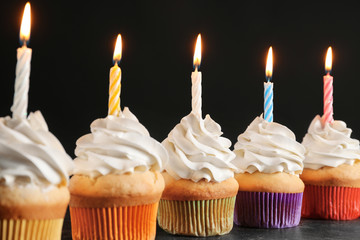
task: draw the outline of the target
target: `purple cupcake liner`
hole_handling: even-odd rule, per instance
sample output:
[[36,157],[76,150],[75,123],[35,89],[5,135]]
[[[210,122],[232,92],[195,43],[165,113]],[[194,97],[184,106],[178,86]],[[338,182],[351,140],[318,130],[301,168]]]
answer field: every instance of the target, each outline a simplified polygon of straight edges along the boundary
[[237,195],[234,214],[234,221],[236,225],[261,228],[285,228],[297,226],[300,222],[303,193],[282,193],[260,192],[251,192],[239,191]]

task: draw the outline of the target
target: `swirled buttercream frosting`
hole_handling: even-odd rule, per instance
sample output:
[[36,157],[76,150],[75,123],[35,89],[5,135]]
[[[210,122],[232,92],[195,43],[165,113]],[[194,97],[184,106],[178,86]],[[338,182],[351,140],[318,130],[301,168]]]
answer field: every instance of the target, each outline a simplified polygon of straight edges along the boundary
[[235,156],[229,149],[231,145],[231,141],[221,136],[222,134],[220,125],[213,120],[207,114],[204,120],[197,114],[190,113],[182,119],[168,135],[168,136],[162,143],[169,152],[169,161],[165,168],[170,175],[176,179],[190,179],[195,182],[204,179],[208,181],[220,182],[232,177],[236,168],[231,162]]
[[77,140],[76,144],[75,155],[78,157],[74,160],[75,164],[74,174],[83,174],[92,177],[96,177],[109,174],[119,174],[132,173],[135,171],[139,171],[143,172],[149,170],[158,171],[162,170],[164,162],[166,162],[168,158],[165,148],[157,141],[150,136],[147,130],[130,111],[127,107],[117,116],[110,115],[105,118],[97,119],[91,123],[91,133],[83,136]]
[[8,186],[17,185],[34,185],[43,187],[47,187],[65,185],[68,183],[68,179],[73,167],[73,162],[70,156],[66,153],[61,144],[55,136],[48,131],[47,125],[40,111],[33,112],[35,113],[30,113],[27,119],[4,117],[0,118],[0,182]]
[[264,173],[269,173],[284,172],[297,175],[301,173],[303,169],[303,164],[305,149],[301,144],[297,142],[294,133],[286,127],[276,122],[268,122],[261,117],[256,117],[246,130],[246,131],[238,136],[238,140],[234,147],[234,150],[236,157],[233,162],[237,167],[240,173],[246,172],[251,173],[258,171]]
[[360,160],[360,154],[359,141],[350,137],[352,130],[348,128],[345,122],[337,120],[331,123],[327,123],[323,124],[320,116],[316,116],[311,123],[305,136],[302,143],[306,150],[305,158],[304,162],[305,168],[315,169],[315,170],[325,166],[336,167],[342,164],[354,165],[355,160]]

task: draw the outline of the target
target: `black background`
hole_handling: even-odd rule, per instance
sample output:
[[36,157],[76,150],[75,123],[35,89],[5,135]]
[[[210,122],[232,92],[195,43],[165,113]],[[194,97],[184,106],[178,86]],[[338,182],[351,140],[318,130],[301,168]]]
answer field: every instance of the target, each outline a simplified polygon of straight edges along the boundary
[[[41,110],[52,132],[60,139],[69,154],[73,156],[76,139],[89,131],[89,125],[94,119],[107,116],[109,69],[113,66],[112,57],[117,33],[122,33],[123,43],[121,104],[129,107],[154,138],[162,142],[168,133],[191,109],[191,79],[193,51],[197,34],[201,32],[203,45],[201,70],[203,74],[203,114],[209,113],[213,119],[221,125],[225,136],[235,143],[238,134],[242,133],[251,121],[263,112],[263,87],[267,49],[272,44],[274,51],[274,120],[289,127],[301,141],[311,121],[316,114],[322,114],[322,80],[326,50],[329,45],[333,46],[334,106],[334,118],[345,121],[353,131],[353,138],[359,138],[360,130],[358,104],[360,57],[360,7],[345,1],[314,1],[307,3],[303,1],[216,1],[212,0],[190,1],[141,1],[118,0],[114,1],[32,1],[32,28],[29,46],[33,49],[29,99],[29,111]],[[0,1],[0,116],[9,115],[13,99],[16,58],[16,50],[19,46],[19,29],[25,1]]]

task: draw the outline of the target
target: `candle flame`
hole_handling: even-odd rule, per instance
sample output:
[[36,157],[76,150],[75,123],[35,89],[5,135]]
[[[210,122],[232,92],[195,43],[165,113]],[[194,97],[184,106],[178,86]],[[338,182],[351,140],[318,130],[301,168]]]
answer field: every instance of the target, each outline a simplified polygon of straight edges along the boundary
[[327,51],[325,63],[325,70],[327,73],[331,73],[330,72],[332,68],[332,49],[330,46]]
[[266,67],[266,77],[267,81],[271,81],[270,80],[272,76],[273,68],[273,56],[272,47],[270,46],[268,53]]
[[195,48],[194,56],[193,60],[193,64],[196,69],[200,66],[201,62],[201,34],[198,34],[197,40]]
[[31,13],[30,4],[28,1],[25,6],[22,21],[20,31],[20,41],[22,41],[26,46],[26,43],[29,39],[30,38],[31,20]]
[[114,52],[113,57],[113,59],[116,64],[121,60],[122,56],[122,39],[120,34],[118,34],[116,43]]

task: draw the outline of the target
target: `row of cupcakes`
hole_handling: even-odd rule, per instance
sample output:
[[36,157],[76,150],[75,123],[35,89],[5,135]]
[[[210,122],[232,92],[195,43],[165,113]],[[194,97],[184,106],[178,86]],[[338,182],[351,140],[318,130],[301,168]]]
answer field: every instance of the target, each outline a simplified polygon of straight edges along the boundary
[[[204,119],[192,113],[182,119],[163,142],[163,146],[151,137],[145,128],[126,107],[119,115],[95,120],[91,125],[92,133],[81,137],[77,142],[75,165],[73,170],[72,162],[56,139],[47,129],[45,121],[39,112],[31,113],[26,120],[7,117],[0,119],[0,146],[2,159],[0,163],[1,192],[0,209],[2,235],[19,234],[18,239],[33,234],[39,238],[59,239],[62,222],[69,199],[66,183],[70,172],[75,174],[70,181],[70,208],[73,239],[110,239],[117,233],[125,239],[153,239],[155,235],[157,208],[159,200],[158,222],[163,229],[174,234],[205,236],[224,234],[232,229],[234,206],[235,204],[235,223],[242,226],[277,228],[296,226],[300,221],[301,203],[303,205],[302,216],[307,217],[344,220],[360,217],[358,187],[359,164],[359,142],[350,138],[351,130],[340,120],[323,127],[319,116],[313,120],[303,141],[303,146],[295,141],[295,136],[287,127],[274,122],[270,123],[257,116],[244,133],[239,136],[233,152],[229,150],[230,141],[221,137],[221,127],[208,116]],[[302,195],[304,186],[298,174],[306,184],[303,204]],[[165,162],[166,172],[159,174]],[[167,150],[170,157],[167,163]],[[304,157],[305,168],[302,174]]]
[[[151,138],[147,130],[127,108],[120,109],[120,87],[121,71],[117,64],[120,54],[116,54],[116,64],[110,71],[109,116],[95,120],[91,125],[91,133],[79,138],[75,151],[76,158],[73,162],[56,138],[48,130],[46,122],[39,111],[27,115],[21,97],[28,92],[17,90],[12,109],[13,117],[0,117],[0,236],[4,239],[60,239],[64,216],[69,203],[73,239],[154,239],[156,232],[156,220],[165,231],[174,234],[201,236],[223,235],[229,232],[235,223],[241,226],[269,228],[280,228],[296,226],[300,220],[301,214],[306,217],[345,220],[358,218],[360,214],[359,141],[350,138],[351,131],[342,120],[328,122],[318,116],[313,120],[302,144],[296,142],[295,135],[287,127],[258,116],[239,137],[232,152],[230,140],[222,137],[221,127],[207,115],[203,120],[201,109],[201,74],[198,70],[200,56],[194,58],[195,70],[192,75],[192,111],[173,129],[162,143]],[[15,89],[21,89],[21,80],[30,78],[28,72],[19,70],[20,63],[30,70],[29,49],[19,49]]]

